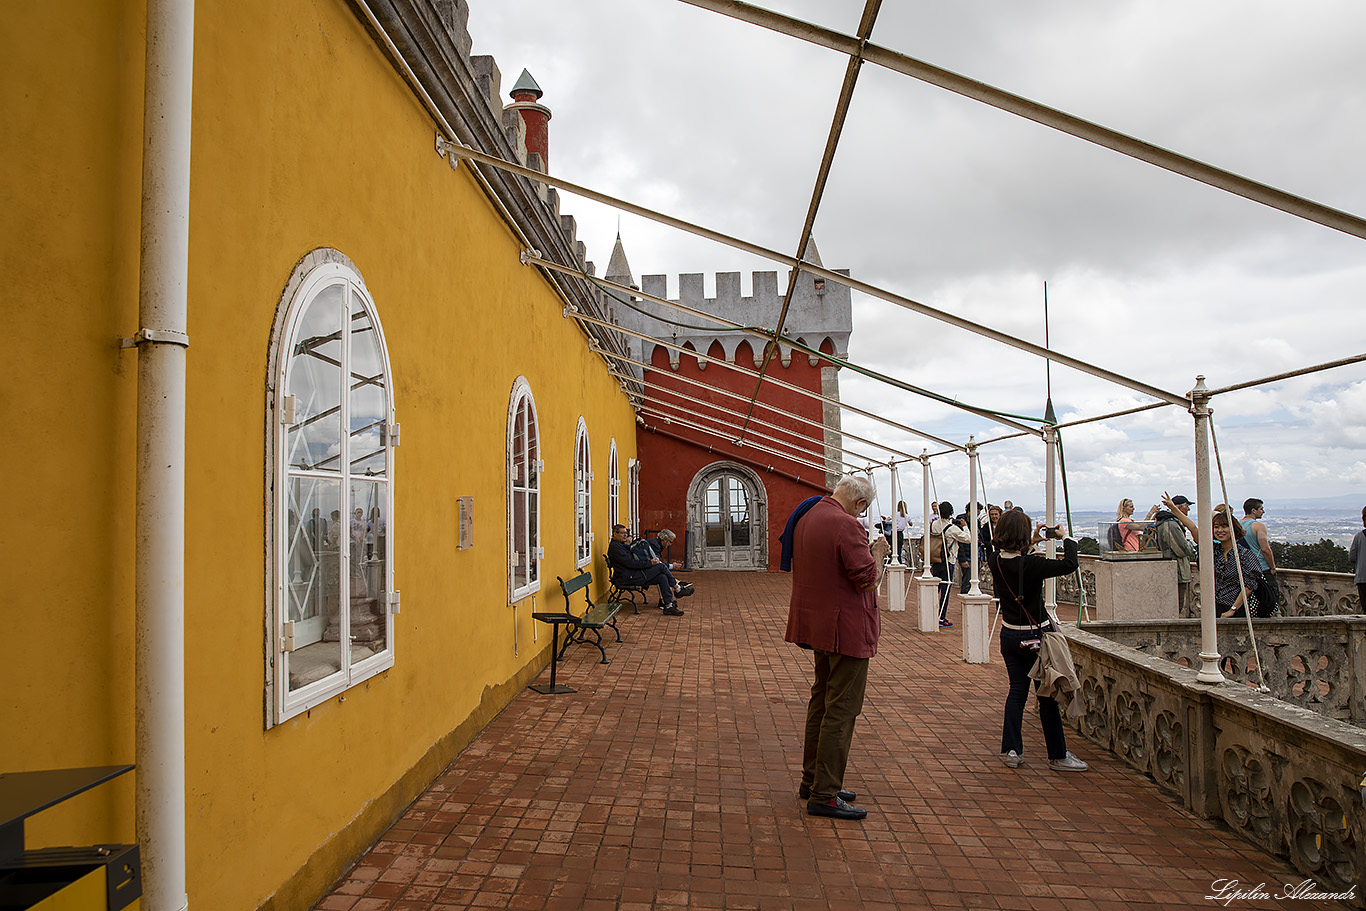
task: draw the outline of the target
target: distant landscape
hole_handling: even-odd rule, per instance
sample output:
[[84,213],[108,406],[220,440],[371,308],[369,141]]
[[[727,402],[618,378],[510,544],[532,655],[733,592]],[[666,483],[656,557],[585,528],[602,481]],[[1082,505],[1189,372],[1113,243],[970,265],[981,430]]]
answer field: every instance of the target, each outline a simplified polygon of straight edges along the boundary
[[[1315,543],[1325,538],[1347,548],[1354,535],[1362,529],[1361,510],[1366,504],[1366,494],[1350,494],[1326,498],[1306,498],[1267,503],[1267,514],[1263,519],[1271,540],[1287,543]],[[1073,532],[1078,536],[1098,537],[1098,523],[1114,521],[1113,510],[1072,510]],[[1036,521],[1042,521],[1044,514],[1042,505],[1019,504]],[[1139,503],[1136,518],[1144,518],[1150,504]],[[1058,506],[1059,519],[1066,524],[1066,516],[1060,499]],[[1235,505],[1238,517],[1242,516],[1240,499]],[[921,527],[919,516],[913,516],[917,529]],[[1196,511],[1191,512],[1192,519],[1197,517]]]
[[[1358,500],[1356,508],[1314,509],[1287,505],[1273,515],[1269,504],[1267,514],[1263,519],[1270,539],[1287,543],[1314,543],[1325,538],[1345,547],[1349,545],[1354,535],[1363,528],[1360,513],[1362,501]],[[1114,522],[1113,511],[1075,511],[1071,514],[1076,535],[1097,537],[1099,522]],[[1032,516],[1042,517],[1042,508],[1036,513],[1026,509]],[[1060,520],[1065,520],[1059,507]],[[1192,510],[1191,517],[1196,518],[1196,513]],[[1241,508],[1236,513],[1241,518]],[[1146,514],[1145,510],[1138,517]]]

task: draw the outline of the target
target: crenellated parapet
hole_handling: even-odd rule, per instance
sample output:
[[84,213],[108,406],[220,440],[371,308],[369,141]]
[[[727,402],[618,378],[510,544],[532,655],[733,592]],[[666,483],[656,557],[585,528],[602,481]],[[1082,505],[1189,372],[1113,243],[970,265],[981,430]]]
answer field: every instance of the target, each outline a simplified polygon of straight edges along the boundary
[[[791,273],[784,274],[781,284],[778,271],[752,273],[751,295],[743,296],[739,271],[715,274],[715,296],[706,297],[703,273],[679,274],[677,298],[668,298],[666,275],[646,275],[641,278],[641,290],[648,295],[667,300],[762,331],[770,331],[778,322]],[[753,334],[716,324],[646,299],[635,299],[632,308],[616,305],[617,322],[624,327],[705,354],[718,350],[727,362],[754,369],[763,361],[764,341]],[[851,290],[846,286],[804,273],[799,274],[784,324],[783,339],[842,358],[846,357],[852,326]],[[779,344],[778,360],[784,368],[791,366],[794,352],[815,367],[821,357],[787,344]],[[636,358],[649,363],[657,344],[633,338],[627,342]],[[678,350],[669,349],[670,363],[677,370],[680,358]],[[834,270],[847,275],[847,270]]]

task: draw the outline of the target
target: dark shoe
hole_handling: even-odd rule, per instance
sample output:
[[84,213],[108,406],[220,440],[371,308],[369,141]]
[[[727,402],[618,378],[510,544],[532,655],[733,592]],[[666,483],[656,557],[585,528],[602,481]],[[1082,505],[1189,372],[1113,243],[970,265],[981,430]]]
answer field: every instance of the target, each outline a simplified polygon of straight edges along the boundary
[[689,597],[695,594],[695,590],[690,586],[679,589],[675,594],[677,598],[682,598]]
[[951,628],[955,625],[951,622],[946,620],[942,620],[938,623],[940,628]]
[[662,614],[665,616],[683,616],[684,612],[672,603],[662,609]]
[[679,592],[685,591],[692,592],[694,588],[693,584],[689,582],[684,582],[679,584]]
[[[842,789],[837,792],[837,797],[841,800],[851,803],[855,801],[857,797],[856,793],[852,791]],[[811,792],[811,788],[804,784],[799,786],[798,797],[801,800],[809,800]]]
[[843,800],[837,797],[834,802],[828,803],[809,801],[807,805],[808,815],[826,817],[838,819],[861,820],[867,816],[867,810],[850,805]]

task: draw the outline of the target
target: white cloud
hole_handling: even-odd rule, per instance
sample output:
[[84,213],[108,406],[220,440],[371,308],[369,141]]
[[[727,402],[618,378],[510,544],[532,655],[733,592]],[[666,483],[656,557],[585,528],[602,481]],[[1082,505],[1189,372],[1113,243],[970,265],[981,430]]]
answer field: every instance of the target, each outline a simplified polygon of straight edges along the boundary
[[[1360,292],[1366,285],[1366,243],[1135,161],[877,67],[863,66],[815,228],[823,260],[864,280],[1034,343],[1043,343],[1043,283],[1048,282],[1051,345],[1055,350],[1180,395],[1201,375],[1215,389],[1366,351]],[[874,42],[1346,211],[1366,212],[1360,162],[1366,159],[1366,5],[1340,0],[1179,3],[1169,0],[1082,5],[1051,0],[1025,5],[908,1],[882,6]],[[541,83],[551,110],[551,170],[573,180],[783,252],[795,249],[845,65],[840,55],[681,3],[626,0],[470,0],[474,52],[495,54],[507,88],[525,66]],[[1266,496],[1325,496],[1362,488],[1363,470],[1354,453],[1366,440],[1366,368],[1358,365],[1215,398],[1215,423],[1228,476]],[[874,299],[855,297],[854,361],[964,402],[1031,416],[1043,411],[1046,372],[1038,359]],[[1192,417],[1177,406],[1064,430],[1073,499],[1108,506],[1124,495],[1151,501],[1168,485],[1192,495]],[[773,270],[773,263],[594,204],[564,199],[601,271],[619,225],[636,276],[729,271]],[[1008,432],[991,422],[865,379],[844,376],[844,400],[950,440],[988,439]],[[1053,401],[1063,421],[1104,414],[1150,401],[1139,393],[1055,364],[1051,372]],[[1042,485],[1043,459],[1039,443],[1013,441],[983,446],[983,473],[1004,489]],[[768,7],[844,31],[854,32],[864,3],[853,0],[772,0]],[[851,430],[917,454],[924,440],[848,415]],[[935,471],[966,499],[966,465],[945,457]]]

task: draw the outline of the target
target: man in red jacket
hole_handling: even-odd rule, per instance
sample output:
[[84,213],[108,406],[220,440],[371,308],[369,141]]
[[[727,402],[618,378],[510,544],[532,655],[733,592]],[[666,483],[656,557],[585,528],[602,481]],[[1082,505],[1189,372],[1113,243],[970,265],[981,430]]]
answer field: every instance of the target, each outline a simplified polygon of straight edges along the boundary
[[850,805],[857,795],[842,788],[855,721],[861,712],[870,658],[875,654],[880,628],[876,591],[889,543],[880,534],[870,547],[867,531],[856,518],[868,509],[874,496],[873,484],[865,477],[843,476],[829,497],[824,497],[799,518],[793,533],[792,589],[786,641],[813,651],[815,676],[808,708],[799,799],[807,799],[808,814],[843,819],[864,819],[868,811]]

